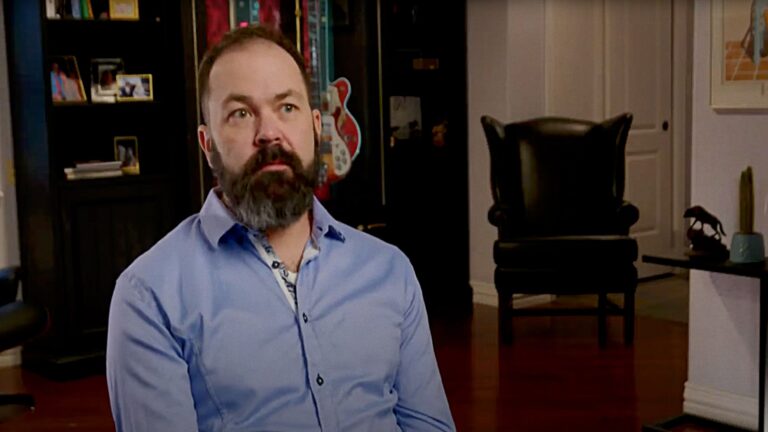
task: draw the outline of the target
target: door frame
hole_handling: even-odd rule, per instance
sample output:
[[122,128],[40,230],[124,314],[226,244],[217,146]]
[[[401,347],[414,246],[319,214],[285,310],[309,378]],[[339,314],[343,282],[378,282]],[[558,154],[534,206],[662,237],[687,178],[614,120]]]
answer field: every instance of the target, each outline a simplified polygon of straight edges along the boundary
[[686,248],[686,236],[687,224],[682,216],[686,208],[690,207],[691,193],[691,115],[693,45],[693,1],[677,1],[673,0],[672,33],[672,128],[673,187],[672,220],[673,251],[682,253]]

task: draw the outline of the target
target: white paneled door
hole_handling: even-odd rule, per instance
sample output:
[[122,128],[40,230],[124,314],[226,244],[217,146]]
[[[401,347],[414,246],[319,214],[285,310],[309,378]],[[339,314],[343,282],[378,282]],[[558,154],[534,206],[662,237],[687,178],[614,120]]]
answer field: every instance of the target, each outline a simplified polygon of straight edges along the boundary
[[[674,247],[672,227],[674,167],[672,157],[672,0],[597,0],[575,1],[551,0],[547,7],[547,50],[546,97],[548,114],[591,119],[597,121],[625,112],[633,113],[634,119],[627,147],[625,197],[640,208],[640,221],[632,228],[632,234],[638,241],[641,254],[671,253]],[[648,267],[639,263],[640,277],[646,277],[665,269],[656,266]]]

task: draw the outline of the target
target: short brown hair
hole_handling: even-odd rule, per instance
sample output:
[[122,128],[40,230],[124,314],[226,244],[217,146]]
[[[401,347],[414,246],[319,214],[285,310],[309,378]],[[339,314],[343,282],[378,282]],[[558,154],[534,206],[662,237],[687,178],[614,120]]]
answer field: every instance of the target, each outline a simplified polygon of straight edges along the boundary
[[238,28],[225,34],[221,41],[207,50],[200,64],[198,74],[198,88],[203,119],[207,121],[207,113],[206,106],[208,98],[210,73],[216,61],[226,52],[234,48],[242,46],[249,42],[261,40],[271,42],[280,47],[290,55],[300,70],[308,97],[310,92],[310,79],[302,56],[293,42],[280,32],[268,27],[259,25]]

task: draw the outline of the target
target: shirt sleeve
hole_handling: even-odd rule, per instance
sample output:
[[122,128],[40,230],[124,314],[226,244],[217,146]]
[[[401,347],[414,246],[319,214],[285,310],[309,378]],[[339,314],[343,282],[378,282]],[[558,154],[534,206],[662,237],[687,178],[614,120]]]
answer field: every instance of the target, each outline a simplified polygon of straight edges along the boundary
[[192,431],[198,428],[187,365],[180,344],[171,332],[169,323],[152,292],[136,278],[124,273],[117,281],[110,308],[107,347],[107,361],[106,368],[110,401],[117,432],[126,431]]
[[455,427],[448,404],[435,357],[425,307],[420,288],[410,264],[406,278],[406,305],[400,350],[400,363],[394,386],[398,394],[398,401],[394,410],[398,424],[404,432],[419,431],[455,431]]

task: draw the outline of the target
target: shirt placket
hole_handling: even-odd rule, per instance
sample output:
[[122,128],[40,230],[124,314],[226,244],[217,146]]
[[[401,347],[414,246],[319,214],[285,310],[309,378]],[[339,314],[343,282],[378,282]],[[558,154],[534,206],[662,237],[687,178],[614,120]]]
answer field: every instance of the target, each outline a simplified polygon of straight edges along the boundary
[[300,283],[306,296],[302,295],[302,301],[297,303],[297,312],[299,320],[300,337],[307,367],[307,375],[318,415],[321,430],[333,431],[338,430],[338,418],[332,388],[325,375],[325,370],[321,352],[321,348],[314,327],[313,318],[307,301],[312,295],[307,293],[314,286],[306,286],[315,282],[317,265],[317,248],[312,255],[303,260],[297,281],[297,289]]
[[[305,284],[315,280],[315,267],[311,262],[316,261],[319,252],[318,241],[314,237],[311,244],[305,251],[295,283],[290,282],[287,268],[274,251],[265,236],[256,233],[253,237],[254,244],[258,244],[265,255],[265,260],[271,267],[278,280],[293,297],[293,308],[298,318],[300,338],[302,346],[302,350],[307,366],[306,372],[310,388],[318,415],[318,420],[321,430],[333,431],[338,429],[338,419],[333,394],[324,374],[324,370],[319,342],[313,329],[313,324],[310,309],[304,306],[307,302],[299,302],[298,287],[300,278]],[[306,294],[312,287],[303,290]]]

